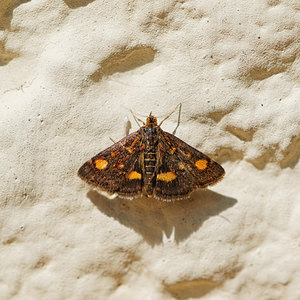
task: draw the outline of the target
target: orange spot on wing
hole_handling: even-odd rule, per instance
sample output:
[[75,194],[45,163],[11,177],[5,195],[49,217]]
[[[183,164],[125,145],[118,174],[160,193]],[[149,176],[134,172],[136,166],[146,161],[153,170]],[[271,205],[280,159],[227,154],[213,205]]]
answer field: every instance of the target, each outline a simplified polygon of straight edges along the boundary
[[125,176],[130,180],[137,179],[141,179],[141,174],[135,171],[132,171]]
[[200,159],[202,160],[199,160],[195,162],[195,166],[200,170],[203,170],[207,168],[208,161],[204,159]]
[[108,164],[109,163],[105,160],[103,159],[99,159],[95,161],[95,165],[97,169],[101,170],[106,168]]
[[159,180],[169,182],[175,179],[176,177],[175,173],[173,172],[166,172],[168,173],[163,173],[157,174],[157,180]]
[[189,157],[191,157],[191,153],[187,153],[185,154]]
[[111,157],[115,157],[116,155],[115,151],[114,153],[113,151],[111,154]]
[[170,152],[171,154],[175,154],[174,153],[176,149],[177,148],[173,147],[172,148]]
[[118,168],[122,169],[123,167],[124,169],[124,164],[120,163],[118,166]]
[[129,148],[126,148],[129,153],[132,153],[133,152],[133,148],[135,144],[139,138],[139,136],[136,136],[133,142],[130,146]]

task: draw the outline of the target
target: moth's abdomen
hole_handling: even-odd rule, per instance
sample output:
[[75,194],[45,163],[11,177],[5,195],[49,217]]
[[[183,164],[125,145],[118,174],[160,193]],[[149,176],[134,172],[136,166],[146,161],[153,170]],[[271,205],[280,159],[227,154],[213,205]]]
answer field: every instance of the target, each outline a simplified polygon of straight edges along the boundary
[[143,161],[144,169],[144,174],[143,178],[144,182],[144,193],[149,196],[153,195],[153,191],[155,184],[156,175],[157,155],[157,148],[158,142],[157,129],[152,127],[147,127],[149,128],[146,128],[144,137],[145,139],[144,162]]
[[148,196],[152,196],[154,187],[155,185],[155,179],[156,159],[156,153],[154,149],[150,149],[149,151],[145,151],[144,156],[144,182],[144,193]]
[[151,151],[147,152],[144,153],[144,163],[145,173],[148,175],[150,175],[154,173],[155,172],[156,162],[156,151],[155,153],[153,149]]

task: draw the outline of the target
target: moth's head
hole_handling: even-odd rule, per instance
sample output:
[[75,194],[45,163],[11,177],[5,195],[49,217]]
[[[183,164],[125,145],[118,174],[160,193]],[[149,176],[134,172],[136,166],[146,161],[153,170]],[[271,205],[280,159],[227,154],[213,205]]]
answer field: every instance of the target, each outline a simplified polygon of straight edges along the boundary
[[146,122],[146,127],[153,127],[157,126],[157,118],[153,116],[151,112],[150,111],[150,115],[147,117]]

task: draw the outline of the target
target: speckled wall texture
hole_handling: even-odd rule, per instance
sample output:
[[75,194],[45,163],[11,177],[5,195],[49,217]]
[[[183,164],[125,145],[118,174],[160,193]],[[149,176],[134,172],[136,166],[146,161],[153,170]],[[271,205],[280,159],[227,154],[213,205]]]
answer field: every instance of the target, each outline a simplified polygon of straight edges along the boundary
[[[300,2],[296,0],[211,1],[203,0],[110,1],[98,0],[1,0],[0,8],[0,299],[155,299],[220,299],[224,300],[253,299],[300,299],[300,92]],[[138,129],[129,109],[143,120],[151,112],[161,120],[179,104],[183,104],[176,136],[213,158],[225,168],[227,174],[221,182],[205,191],[199,189],[187,200],[167,202],[144,198],[129,200],[110,197],[90,187],[77,177],[77,170],[89,158],[112,144],[110,137],[117,140]],[[178,117],[176,113],[162,124],[162,129],[171,132],[176,128]]]

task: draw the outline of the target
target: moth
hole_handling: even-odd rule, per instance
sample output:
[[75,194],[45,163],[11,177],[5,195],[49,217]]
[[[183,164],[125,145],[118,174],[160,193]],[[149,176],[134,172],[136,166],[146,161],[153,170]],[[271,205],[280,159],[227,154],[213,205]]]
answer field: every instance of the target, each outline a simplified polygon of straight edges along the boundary
[[144,124],[140,129],[132,133],[101,152],[82,165],[78,172],[78,176],[86,182],[107,192],[117,194],[121,197],[130,199],[144,195],[148,197],[153,197],[163,201],[178,200],[188,198],[193,191],[199,188],[204,188],[221,180],[225,174],[223,167],[201,152],[181,140],[172,134],[166,132],[161,129],[161,125],[171,114],[158,124],[157,119],[150,113],[146,120],[146,123],[138,119]]

